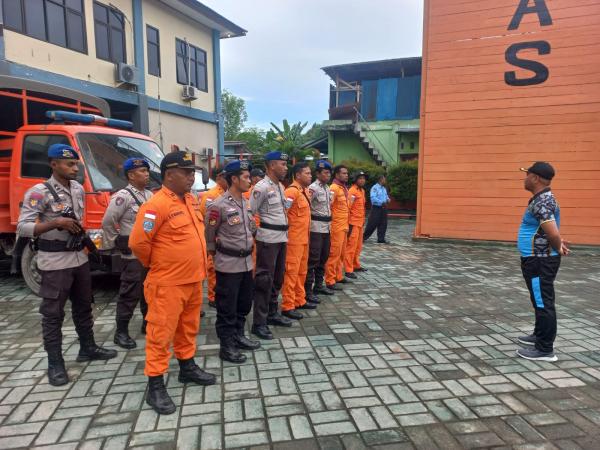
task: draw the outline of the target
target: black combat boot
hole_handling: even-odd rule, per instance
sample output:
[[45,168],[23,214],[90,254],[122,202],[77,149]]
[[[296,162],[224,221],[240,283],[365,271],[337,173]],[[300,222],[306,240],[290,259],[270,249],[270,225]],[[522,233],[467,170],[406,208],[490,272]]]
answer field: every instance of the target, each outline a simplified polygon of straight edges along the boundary
[[147,323],[149,323],[145,320],[143,320],[140,331],[142,335],[146,335],[146,331]]
[[260,342],[249,339],[245,336],[243,330],[234,336],[234,341],[236,346],[241,349],[248,350],[258,350],[261,346]]
[[163,374],[157,376],[152,376],[148,377],[148,390],[146,398],[146,403],[149,405],[159,414],[167,415],[175,412],[176,406],[169,395],[164,384]]
[[185,360],[179,359],[180,370],[178,380],[182,383],[193,382],[200,385],[212,385],[216,383],[216,376],[201,369],[195,362],[193,358]]
[[227,361],[233,363],[240,364],[245,362],[247,358],[244,354],[241,353],[239,349],[236,345],[234,341],[233,337],[224,337],[221,341],[219,356],[223,361]]
[[85,362],[93,360],[106,360],[111,359],[117,356],[117,350],[108,349],[98,346],[95,342],[93,335],[84,337],[80,337],[80,349],[76,361],[79,362]]
[[62,355],[61,348],[56,350],[48,351],[48,370],[47,374],[49,383],[54,386],[61,386],[67,384],[69,380]]
[[128,330],[129,320],[123,319],[117,320],[117,325],[115,334],[114,339],[114,343],[123,348],[128,349],[133,349],[137,347],[136,342],[130,336]]

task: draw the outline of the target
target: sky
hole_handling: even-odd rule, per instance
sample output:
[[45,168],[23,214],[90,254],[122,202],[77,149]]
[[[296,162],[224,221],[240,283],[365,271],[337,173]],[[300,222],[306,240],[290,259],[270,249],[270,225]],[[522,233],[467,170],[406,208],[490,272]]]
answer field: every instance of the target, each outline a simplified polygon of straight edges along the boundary
[[245,99],[248,116],[247,127],[270,128],[269,121],[279,124],[286,118],[292,123],[308,121],[310,125],[327,119],[328,100],[330,79],[320,67],[356,62],[416,56],[421,56],[423,0],[200,0],[206,5],[248,31],[248,36],[221,40],[222,87]]

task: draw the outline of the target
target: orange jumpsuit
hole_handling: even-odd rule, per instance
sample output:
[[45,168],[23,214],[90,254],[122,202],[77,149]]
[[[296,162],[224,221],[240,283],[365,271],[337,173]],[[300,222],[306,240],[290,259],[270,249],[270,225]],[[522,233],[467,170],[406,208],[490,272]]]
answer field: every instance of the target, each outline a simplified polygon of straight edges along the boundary
[[355,184],[349,190],[350,205],[349,220],[350,229],[348,235],[344,261],[345,273],[351,273],[356,269],[361,267],[359,259],[363,243],[363,232],[365,220],[366,204],[365,190],[359,187]]
[[[203,218],[205,218],[207,207],[225,192],[219,185],[217,185],[203,194],[200,203],[200,210]],[[215,299],[216,275],[212,256],[208,255],[207,259],[208,263],[207,267],[208,279],[208,286],[207,291],[208,301],[212,303]]]
[[349,227],[349,204],[348,191],[345,186],[338,184],[335,179],[330,188],[333,198],[331,211],[332,217],[330,235],[330,254],[325,267],[325,279],[326,285],[332,285],[343,279],[343,269],[344,263],[343,256],[343,252],[346,246],[347,234]]
[[286,200],[291,206],[287,209],[288,225],[288,240],[286,253],[285,272],[282,290],[282,301],[281,310],[286,312],[300,307],[306,303],[304,286],[307,273],[310,233],[310,195],[308,189],[303,187],[295,180],[285,191]]
[[199,329],[202,300],[202,280],[206,278],[206,248],[203,219],[197,199],[189,193],[182,199],[164,186],[151,199],[140,207],[129,240],[129,246],[142,265],[149,268],[145,284],[145,296],[148,304],[146,346],[146,355],[145,376],[157,376],[167,372],[171,355],[170,348],[172,344],[177,359],[191,359],[196,351],[196,337]]

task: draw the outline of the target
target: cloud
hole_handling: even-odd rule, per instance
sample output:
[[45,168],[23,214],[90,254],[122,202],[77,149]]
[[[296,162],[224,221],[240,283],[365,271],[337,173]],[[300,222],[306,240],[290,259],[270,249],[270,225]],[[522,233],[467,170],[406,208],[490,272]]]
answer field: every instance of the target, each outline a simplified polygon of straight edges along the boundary
[[319,68],[326,66],[346,63],[421,55],[422,36],[422,0],[372,0],[368,2],[349,0],[204,0],[207,5],[249,31],[247,37],[221,40],[222,85],[235,94],[247,98],[247,107],[251,123],[280,122],[284,117],[292,121],[320,121],[327,118],[329,79]]

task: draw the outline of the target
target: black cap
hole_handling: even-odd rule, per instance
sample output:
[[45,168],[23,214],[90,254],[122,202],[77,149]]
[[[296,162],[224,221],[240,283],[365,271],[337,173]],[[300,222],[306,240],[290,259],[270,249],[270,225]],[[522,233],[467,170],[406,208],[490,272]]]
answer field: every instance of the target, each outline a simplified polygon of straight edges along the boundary
[[160,168],[162,173],[171,168],[178,168],[195,169],[196,167],[191,153],[183,151],[177,151],[169,153],[165,156],[161,162]]
[[366,172],[362,171],[358,171],[354,174],[353,179],[355,182],[361,177],[365,177],[366,180],[367,176]]
[[521,171],[529,173],[533,173],[547,180],[552,180],[555,175],[555,171],[553,167],[548,163],[539,161],[534,163],[531,167],[527,168],[520,168]]
[[260,177],[264,178],[265,174],[264,173],[260,168],[254,168],[253,170],[252,168],[251,174],[250,172],[251,177]]

